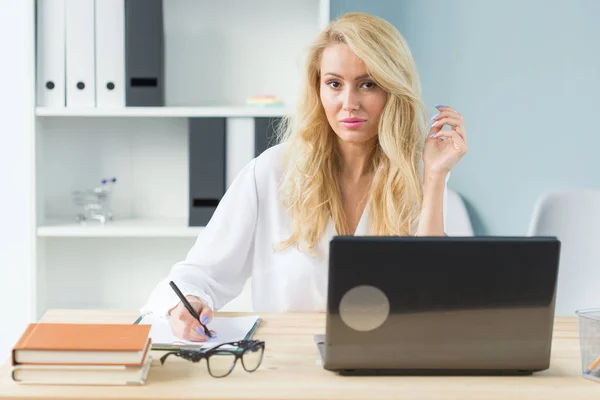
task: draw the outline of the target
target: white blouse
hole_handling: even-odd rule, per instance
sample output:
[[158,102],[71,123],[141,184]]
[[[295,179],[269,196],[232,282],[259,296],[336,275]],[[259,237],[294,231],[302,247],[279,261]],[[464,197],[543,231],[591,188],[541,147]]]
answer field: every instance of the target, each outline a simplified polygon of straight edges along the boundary
[[[275,243],[289,238],[291,231],[291,218],[278,199],[278,185],[283,173],[283,152],[285,144],[279,144],[268,149],[250,162],[241,170],[224,195],[210,220],[183,261],[174,265],[168,275],[158,283],[141,310],[142,314],[151,313],[166,317],[168,311],[180,301],[168,284],[172,279],[184,294],[197,296],[216,311],[240,294],[248,278],[252,277],[251,288],[253,309],[257,312],[325,312],[327,294],[329,241],[338,234],[331,218],[320,243],[320,256],[315,257],[301,252],[293,245],[282,251],[275,251],[272,247]],[[354,235],[368,235],[368,207],[365,208]],[[444,220],[446,213],[446,197],[444,193]]]

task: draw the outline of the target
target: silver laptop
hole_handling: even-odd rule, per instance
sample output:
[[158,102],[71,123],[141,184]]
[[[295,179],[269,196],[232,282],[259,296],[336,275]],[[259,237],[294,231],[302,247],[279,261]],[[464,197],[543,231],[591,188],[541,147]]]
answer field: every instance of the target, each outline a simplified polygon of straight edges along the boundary
[[552,237],[383,237],[337,236],[330,243],[328,302],[325,335],[315,335],[325,369],[347,374],[528,374],[549,368],[554,316],[555,295],[559,263],[560,241]]

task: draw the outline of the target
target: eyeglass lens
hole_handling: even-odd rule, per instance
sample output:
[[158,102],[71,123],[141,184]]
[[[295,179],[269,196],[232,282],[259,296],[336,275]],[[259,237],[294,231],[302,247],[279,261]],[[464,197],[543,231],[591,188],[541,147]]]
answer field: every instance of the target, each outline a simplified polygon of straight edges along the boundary
[[236,357],[233,353],[225,352],[217,352],[209,357],[207,361],[210,374],[216,377],[221,377],[225,376],[229,374],[233,368],[235,364]]
[[261,363],[264,351],[264,347],[257,345],[246,350],[243,355],[242,360],[243,365],[245,369],[249,372],[253,372],[258,368]]
[[[223,377],[229,374],[235,366],[236,356],[232,353],[224,351],[222,352],[217,352],[211,355],[208,359],[208,363],[209,373],[215,377]],[[241,362],[245,370],[249,372],[253,372],[260,366],[264,351],[264,346],[257,345],[245,350],[242,356]]]

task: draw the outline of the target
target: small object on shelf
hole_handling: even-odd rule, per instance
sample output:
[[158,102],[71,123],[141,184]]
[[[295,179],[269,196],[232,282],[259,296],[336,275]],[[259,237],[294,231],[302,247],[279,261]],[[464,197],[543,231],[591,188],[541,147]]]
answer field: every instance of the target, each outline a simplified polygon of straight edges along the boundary
[[76,215],[75,221],[79,223],[84,223],[91,220],[97,220],[102,224],[113,220],[113,214],[109,205],[110,195],[114,189],[114,185],[116,184],[116,178],[114,177],[110,179],[102,179],[101,185],[90,189],[73,191],[73,199],[76,205],[82,207],[82,212]]
[[284,104],[283,100],[272,95],[258,95],[251,98],[247,99],[246,104],[250,106],[283,106]]

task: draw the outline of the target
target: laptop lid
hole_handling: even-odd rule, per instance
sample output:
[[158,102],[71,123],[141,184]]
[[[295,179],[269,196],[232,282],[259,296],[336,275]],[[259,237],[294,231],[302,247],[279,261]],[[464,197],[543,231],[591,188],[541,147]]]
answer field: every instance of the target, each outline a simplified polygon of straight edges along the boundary
[[337,236],[330,243],[328,302],[324,348],[324,368],[334,370],[391,369],[411,371],[515,371],[525,372],[546,369],[549,365],[560,242],[554,237],[407,237]]

